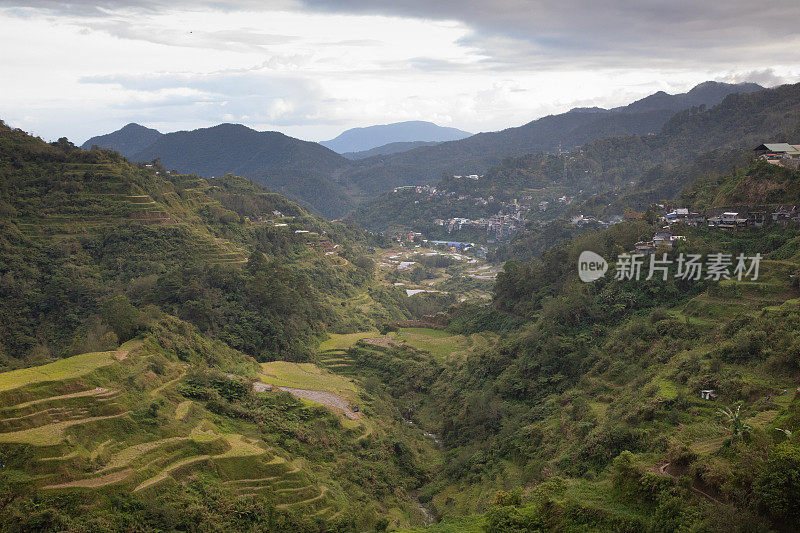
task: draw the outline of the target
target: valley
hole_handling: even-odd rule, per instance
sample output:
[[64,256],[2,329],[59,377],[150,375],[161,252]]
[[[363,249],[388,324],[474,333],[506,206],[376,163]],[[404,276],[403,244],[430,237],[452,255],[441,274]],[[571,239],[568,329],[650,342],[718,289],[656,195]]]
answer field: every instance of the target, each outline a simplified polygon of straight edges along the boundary
[[[0,523],[12,530],[193,530],[199,523],[210,530],[325,531],[791,531],[796,522],[800,388],[797,329],[800,319],[800,230],[796,205],[799,177],[793,144],[766,143],[760,155],[751,149],[773,137],[796,139],[798,86],[728,96],[715,108],[678,111],[657,134],[599,138],[570,151],[509,158],[479,174],[445,174],[436,185],[400,187],[359,206],[351,218],[328,220],[256,182],[233,174],[199,177],[157,161],[135,163],[106,148],[80,149],[65,139],[50,143],[0,124],[0,502]],[[758,276],[737,276],[731,259],[726,275],[689,277],[680,271],[679,253],[710,257],[760,257]],[[608,273],[588,284],[579,279],[575,265],[586,250],[607,261]],[[659,258],[667,264],[664,276],[625,276],[624,257],[654,264]],[[275,136],[244,132],[257,145]],[[154,134],[133,129],[146,143]]]

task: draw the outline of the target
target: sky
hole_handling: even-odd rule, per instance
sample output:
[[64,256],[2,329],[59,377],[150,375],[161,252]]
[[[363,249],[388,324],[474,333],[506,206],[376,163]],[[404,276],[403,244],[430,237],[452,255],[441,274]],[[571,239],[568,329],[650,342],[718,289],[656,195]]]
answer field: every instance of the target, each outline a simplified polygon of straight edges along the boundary
[[347,128],[409,120],[426,120],[472,132],[499,130],[574,107],[623,105],[659,90],[681,93],[706,80],[733,82],[752,81],[768,86],[800,82],[800,64],[794,51],[800,49],[800,1],[772,0],[768,6],[737,0],[557,0],[403,0],[275,0],[201,1],[167,0],[121,0],[64,2],[52,0],[0,1],[0,120],[51,141],[64,135],[76,143],[134,122],[168,132],[231,122],[315,141],[330,139]]

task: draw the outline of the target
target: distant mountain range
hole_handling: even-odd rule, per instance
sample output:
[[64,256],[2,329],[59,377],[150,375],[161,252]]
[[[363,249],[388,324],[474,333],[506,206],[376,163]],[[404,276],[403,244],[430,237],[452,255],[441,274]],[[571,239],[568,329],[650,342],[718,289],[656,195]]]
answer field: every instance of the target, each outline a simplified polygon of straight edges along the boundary
[[458,141],[448,142],[390,155],[367,158],[350,168],[346,177],[360,187],[366,185],[378,190],[388,190],[399,185],[436,183],[444,173],[467,174],[482,173],[508,157],[534,153],[555,153],[560,147],[566,150],[609,136],[658,133],[662,127],[676,112],[702,105],[711,107],[719,103],[729,94],[754,92],[764,88],[754,83],[732,84],[706,81],[686,93],[673,95],[659,92],[623,107],[607,110],[598,108],[586,109],[575,109],[565,113],[547,116],[520,126],[489,133],[480,133]]
[[[444,176],[437,181],[438,189],[471,198],[492,196],[507,201],[534,190],[535,202],[557,198],[562,195],[575,196],[575,201],[570,208],[572,212],[604,218],[619,215],[628,207],[642,212],[653,203],[675,200],[683,189],[700,175],[713,182],[715,177],[747,165],[753,156],[752,148],[764,142],[777,142],[800,138],[800,84],[727,96],[722,102],[706,109],[696,106],[674,113],[657,134],[605,136],[581,145],[581,149],[562,156],[542,154],[508,158],[486,171],[481,179],[476,181]],[[496,207],[479,208],[475,202],[455,202],[446,194],[423,199],[424,195],[388,193],[361,203],[351,217],[371,231],[397,230],[420,231],[427,234],[437,230],[432,220],[456,217],[487,218],[496,212]],[[558,207],[552,207],[544,214],[532,213],[532,217],[551,218],[565,213]],[[751,193],[756,197],[770,193],[769,188]],[[577,115],[597,113],[588,109],[567,114]],[[602,112],[609,116],[637,116],[630,114]],[[647,111],[638,115],[649,116],[655,111]],[[465,240],[453,234],[451,240]]]
[[[561,114],[544,117],[521,126],[490,133],[470,134],[454,128],[443,128],[429,122],[407,122],[347,130],[333,140],[318,144],[293,138],[277,132],[259,132],[242,125],[223,124],[209,128],[165,134],[137,124],[130,124],[115,132],[90,139],[82,146],[87,149],[94,145],[116,150],[132,161],[148,161],[158,158],[170,169],[210,176],[232,173],[240,174],[283,194],[328,217],[339,217],[349,212],[361,201],[400,185],[438,182],[443,174],[481,173],[508,157],[540,152],[553,153],[561,147],[565,150],[610,136],[657,133],[675,113],[695,107],[716,105],[729,94],[754,92],[764,88],[752,83],[736,84],[705,82],[686,93],[673,95],[659,92],[625,106],[613,109],[577,108]],[[446,140],[448,135],[460,140]],[[346,158],[335,151],[345,152]]]
[[345,152],[340,155],[352,160],[358,160],[379,155],[386,155],[403,152],[424,146],[433,146],[439,144],[441,141],[414,141],[412,142],[394,142],[366,150],[355,152]]
[[396,123],[355,128],[347,130],[331,140],[319,143],[338,153],[359,152],[395,143],[434,142],[455,141],[471,136],[472,134],[455,128],[439,126],[431,122],[421,121],[407,121]]

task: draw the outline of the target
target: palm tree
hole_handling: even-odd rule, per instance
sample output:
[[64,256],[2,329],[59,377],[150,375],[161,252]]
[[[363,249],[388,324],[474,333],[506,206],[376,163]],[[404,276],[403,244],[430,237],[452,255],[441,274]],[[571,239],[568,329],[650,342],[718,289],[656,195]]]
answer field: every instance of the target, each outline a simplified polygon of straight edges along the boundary
[[735,411],[730,409],[729,407],[724,407],[718,411],[725,416],[728,420],[733,437],[740,439],[751,432],[751,427],[745,422],[740,413],[741,404],[736,407]]

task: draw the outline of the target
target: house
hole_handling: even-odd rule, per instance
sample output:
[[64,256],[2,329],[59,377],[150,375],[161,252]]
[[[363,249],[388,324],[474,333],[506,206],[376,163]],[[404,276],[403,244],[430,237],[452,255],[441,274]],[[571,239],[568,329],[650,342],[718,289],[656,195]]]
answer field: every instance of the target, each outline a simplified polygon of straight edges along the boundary
[[735,229],[749,226],[749,220],[746,215],[742,215],[738,212],[729,211],[717,216],[708,217],[708,227],[717,227],[721,229]]
[[635,244],[635,252],[642,254],[650,254],[655,252],[656,247],[653,241],[640,241]]
[[747,216],[749,226],[757,227],[761,227],[766,224],[768,219],[766,211],[750,211]]
[[668,229],[664,230],[661,230],[655,233],[652,243],[654,247],[665,246],[672,248],[672,236],[670,231]]
[[714,389],[704,389],[706,390],[701,390],[701,398],[705,400],[712,400],[716,398],[717,396]]
[[665,215],[664,220],[669,224],[683,223],[684,224],[696,226],[705,223],[705,218],[697,212],[692,212],[687,208],[677,208]]
[[795,219],[798,215],[798,211],[797,206],[781,205],[776,208],[776,210],[771,214],[772,222],[778,224],[785,226],[793,219]]
[[757,146],[754,150],[761,159],[771,160],[788,159],[795,159],[800,158],[800,145],[791,145],[787,143],[768,143]]

